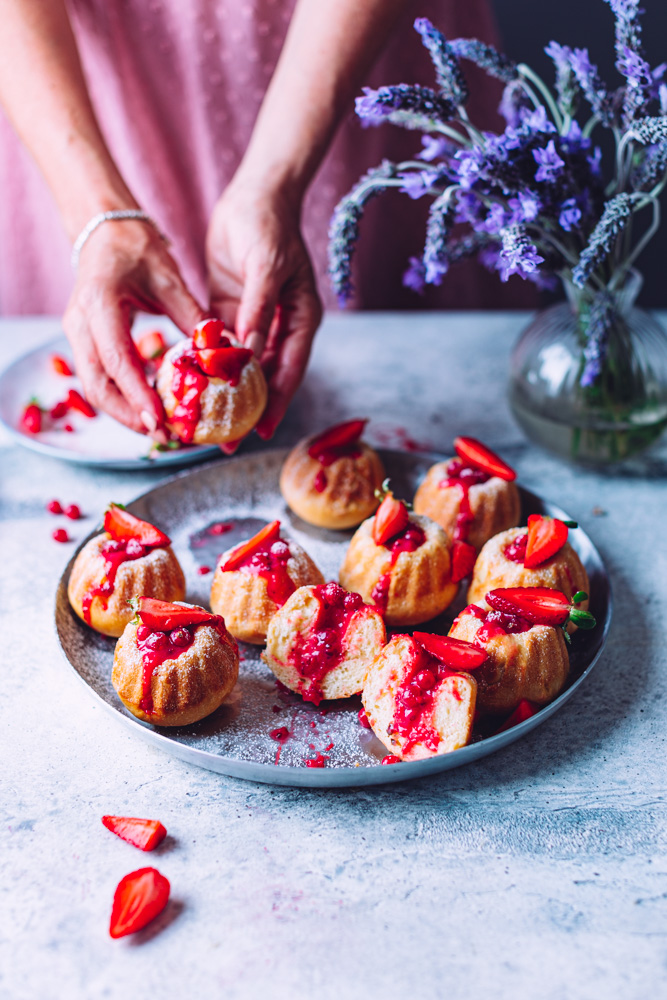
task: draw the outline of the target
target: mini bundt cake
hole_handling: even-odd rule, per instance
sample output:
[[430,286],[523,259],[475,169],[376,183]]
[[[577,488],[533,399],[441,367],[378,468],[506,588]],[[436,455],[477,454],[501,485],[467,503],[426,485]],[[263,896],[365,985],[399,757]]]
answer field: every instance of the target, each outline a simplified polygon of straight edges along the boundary
[[360,594],[365,602],[374,604],[381,612],[390,627],[406,627],[426,621],[441,613],[454,600],[458,587],[451,577],[450,540],[444,530],[428,518],[408,512],[406,505],[388,492],[374,517],[363,522],[351,539],[339,576],[341,585],[346,589]]
[[71,571],[68,587],[68,598],[73,609],[80,618],[97,631],[118,638],[134,615],[129,603],[131,598],[145,595],[168,601],[182,600],[185,595],[185,578],[181,567],[172,549],[169,537],[153,525],[136,517],[117,505],[111,504],[104,517],[104,532],[88,541],[77,556]]
[[[459,457],[432,465],[417,491],[414,501],[414,511],[429,517],[445,529],[454,540],[453,569],[454,579],[461,579],[470,572],[476,554],[489,539],[498,533],[518,524],[520,515],[520,500],[518,490],[514,482],[516,473],[496,455],[480,443],[471,438],[456,438],[454,447]],[[464,574],[460,577],[458,564],[464,554],[468,555]]]
[[344,529],[357,526],[375,511],[379,503],[376,494],[384,479],[384,470],[378,454],[360,439],[367,420],[351,420],[330,428],[322,434],[300,441],[287,457],[280,475],[280,489],[289,507],[306,522],[321,527],[333,529]]
[[178,439],[187,444],[221,444],[239,440],[253,429],[264,411],[267,400],[267,386],[261,367],[250,349],[244,348],[235,340],[223,334],[224,324],[217,320],[205,320],[196,327],[192,339],[187,339],[171,347],[164,356],[157,376],[156,389],[162,401],[167,418],[167,426]]
[[377,609],[364,603],[358,594],[348,592],[334,582],[324,585],[302,587],[295,591],[285,604],[272,618],[268,628],[267,647],[261,657],[282,684],[318,705],[321,700],[347,698],[361,692],[367,669],[387,641],[384,620]]
[[276,612],[300,586],[324,584],[324,577],[308,555],[295,541],[280,539],[280,521],[276,520],[262,529],[252,538],[223,553],[217,565],[212,584],[210,602],[214,612],[224,617],[227,628],[237,640],[261,645],[265,642],[269,623]]
[[[452,669],[443,662],[442,655],[435,656],[430,649],[449,647],[455,651],[452,657],[447,650],[447,658],[464,661],[472,669],[486,658],[483,652],[464,643],[454,643],[444,637],[415,632],[415,636],[395,635],[370,665],[363,688],[362,701],[368,723],[377,737],[391,753],[391,760],[385,757],[387,764],[396,760],[417,760],[449,752],[467,744],[471,734],[475,709],[477,685],[473,676]],[[429,646],[428,651],[419,640],[420,635]]]
[[238,676],[239,664],[238,647],[226,629],[223,620],[199,607],[180,603],[170,603],[142,597],[134,601],[137,616],[126,627],[116,646],[112,674],[112,684],[123,704],[135,717],[158,726],[182,726],[198,721],[216,710],[234,687]]
[[545,624],[538,624],[525,617],[515,605],[513,613],[508,606],[505,611],[484,609],[470,604],[459,615],[450,629],[449,636],[472,643],[486,651],[488,659],[474,672],[478,686],[477,707],[481,714],[509,714],[525,699],[537,706],[543,706],[558,695],[565,685],[569,671],[569,659],[563,629]]

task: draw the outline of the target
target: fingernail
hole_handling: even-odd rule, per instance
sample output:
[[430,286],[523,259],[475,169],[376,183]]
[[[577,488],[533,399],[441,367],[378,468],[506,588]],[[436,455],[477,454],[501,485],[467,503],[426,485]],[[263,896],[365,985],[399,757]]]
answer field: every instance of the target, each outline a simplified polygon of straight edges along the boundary
[[258,334],[253,333],[247,337],[245,346],[252,350],[256,357],[260,357],[263,350],[264,342],[263,338]]
[[149,434],[154,434],[157,428],[157,420],[155,415],[145,410],[140,412],[140,418],[147,430]]

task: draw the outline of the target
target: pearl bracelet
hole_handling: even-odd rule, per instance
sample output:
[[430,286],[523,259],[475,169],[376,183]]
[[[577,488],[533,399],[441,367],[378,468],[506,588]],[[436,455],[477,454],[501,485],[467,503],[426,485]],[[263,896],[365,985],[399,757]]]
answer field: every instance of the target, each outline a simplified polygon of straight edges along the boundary
[[102,211],[91,218],[74,242],[71,255],[71,267],[76,273],[82,248],[95,230],[106,221],[133,219],[145,222],[152,226],[164,242],[168,244],[169,240],[161,231],[155,221],[143,211],[136,209]]

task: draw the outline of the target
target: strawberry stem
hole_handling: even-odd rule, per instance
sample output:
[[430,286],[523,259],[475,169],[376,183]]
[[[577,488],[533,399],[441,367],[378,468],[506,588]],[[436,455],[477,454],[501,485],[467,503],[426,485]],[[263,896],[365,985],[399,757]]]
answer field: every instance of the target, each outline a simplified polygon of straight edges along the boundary
[[561,522],[570,529],[574,529],[578,528],[578,522],[577,522],[573,520],[565,520]]
[[578,591],[572,598],[572,603],[576,605],[588,599],[588,594],[582,591]]
[[582,629],[587,630],[595,628],[597,623],[595,617],[588,612],[573,608],[569,616],[569,620]]

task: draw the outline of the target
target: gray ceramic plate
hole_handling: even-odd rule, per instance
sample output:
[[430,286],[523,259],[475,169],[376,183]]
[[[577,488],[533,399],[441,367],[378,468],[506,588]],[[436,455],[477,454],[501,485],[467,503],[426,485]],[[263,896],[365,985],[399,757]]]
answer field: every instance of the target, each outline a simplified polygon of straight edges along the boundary
[[[87,628],[71,610],[65,593],[73,558],[61,578],[56,598],[56,627],[63,652],[88,689],[135,734],[168,753],[192,763],[228,775],[269,783],[296,786],[331,787],[368,785],[411,779],[466,764],[504,747],[544,722],[566,702],[588,675],[602,652],[611,618],[611,595],[607,573],[597,550],[581,528],[569,535],[588,571],[592,594],[591,609],[600,623],[593,632],[576,632],[571,648],[571,672],[568,687],[555,701],[515,728],[483,739],[480,733],[470,745],[450,753],[421,761],[380,766],[386,751],[373,734],[358,724],[359,698],[313,706],[277,687],[274,677],[260,661],[258,647],[243,645],[239,682],[225,705],[202,722],[178,729],[158,729],[135,719],[119,701],[109,681],[115,642]],[[352,532],[334,532],[310,527],[287,509],[278,488],[279,472],[287,451],[279,450],[244,456],[177,474],[128,505],[133,513],[157,524],[169,534],[189,582],[187,600],[207,606],[212,574],[199,574],[201,566],[214,567],[218,554],[278,517],[287,535],[296,539],[312,556],[328,580],[335,578]],[[410,499],[428,467],[442,456],[385,451],[381,454],[397,495]],[[568,518],[561,509],[522,489],[523,521],[532,511]],[[464,605],[462,599],[428,627],[445,633],[457,610]],[[271,737],[270,732],[285,725],[293,735],[281,748]],[[319,752],[329,758],[324,768],[305,766]],[[222,535],[210,529],[222,522],[234,525]]]

